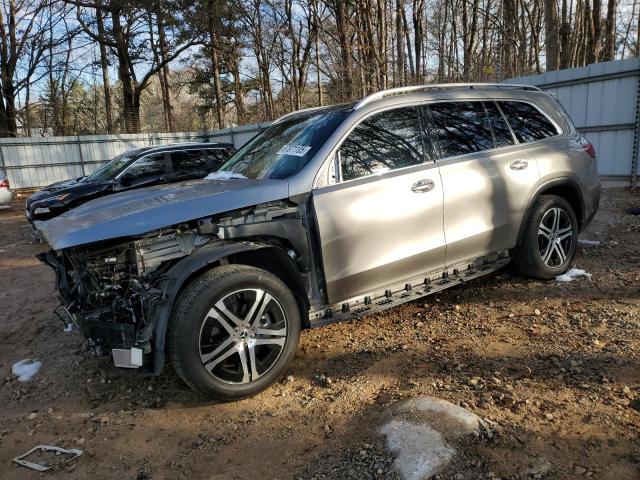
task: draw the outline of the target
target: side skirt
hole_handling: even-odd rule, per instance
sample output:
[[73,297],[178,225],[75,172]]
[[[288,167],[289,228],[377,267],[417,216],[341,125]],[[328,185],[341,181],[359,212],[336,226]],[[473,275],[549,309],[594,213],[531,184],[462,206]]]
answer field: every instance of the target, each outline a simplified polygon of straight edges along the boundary
[[501,251],[472,261],[453,266],[441,271],[433,272],[427,275],[414,278],[402,283],[391,285],[384,289],[377,290],[322,309],[310,310],[309,315],[311,328],[320,327],[333,323],[351,320],[363,316],[379,312],[444,290],[498,270],[508,264],[510,259],[507,251]]

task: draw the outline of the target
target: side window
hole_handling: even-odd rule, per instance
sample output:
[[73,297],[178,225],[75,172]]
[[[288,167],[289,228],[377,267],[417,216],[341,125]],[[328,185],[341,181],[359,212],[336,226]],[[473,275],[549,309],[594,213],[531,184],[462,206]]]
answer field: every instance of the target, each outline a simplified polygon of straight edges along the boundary
[[367,118],[354,128],[340,147],[342,180],[350,180],[377,173],[383,173],[387,171],[424,163],[421,127],[417,108],[407,107],[378,113]]
[[224,162],[230,158],[231,154],[230,149],[224,148],[218,148],[214,149],[206,149],[202,151],[205,157],[207,162],[207,166],[208,170],[213,171],[217,170]]
[[472,153],[493,148],[494,144],[490,123],[482,102],[443,102],[428,105],[428,110],[431,122],[430,128],[431,136],[440,154],[440,158],[443,158]]
[[139,178],[153,176],[159,176],[167,173],[165,154],[159,153],[161,154],[150,155],[142,158],[136,161],[126,169],[126,174],[131,176],[134,178]]
[[186,174],[199,172],[207,170],[207,159],[202,150],[188,150],[184,151],[175,151],[170,153],[171,157],[173,172]]
[[500,147],[512,145],[514,144],[514,139],[509,127],[495,102],[487,102],[484,103],[495,141],[495,147]]
[[535,107],[526,103],[514,101],[500,101],[499,105],[507,120],[511,126],[518,141],[522,143],[531,142],[554,136],[558,134],[556,127]]

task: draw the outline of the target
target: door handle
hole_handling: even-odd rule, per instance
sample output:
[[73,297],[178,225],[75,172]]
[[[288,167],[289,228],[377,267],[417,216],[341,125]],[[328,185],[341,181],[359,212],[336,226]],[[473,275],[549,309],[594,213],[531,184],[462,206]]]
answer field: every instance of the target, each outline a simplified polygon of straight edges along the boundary
[[416,182],[411,186],[411,190],[415,193],[425,193],[430,191],[435,188],[435,183],[430,179],[423,179]]
[[519,159],[512,161],[510,164],[510,168],[513,170],[523,170],[527,168],[528,166],[528,161],[523,159]]

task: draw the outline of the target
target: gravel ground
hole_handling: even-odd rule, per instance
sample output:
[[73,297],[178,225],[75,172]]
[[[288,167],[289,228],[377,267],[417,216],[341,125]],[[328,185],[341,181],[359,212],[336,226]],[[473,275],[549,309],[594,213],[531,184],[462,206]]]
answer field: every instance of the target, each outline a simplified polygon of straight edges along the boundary
[[[640,479],[640,217],[623,213],[626,208],[640,205],[640,197],[622,189],[606,189],[600,213],[581,238],[601,241],[600,245],[580,248],[574,265],[593,275],[567,284],[533,281],[515,275],[510,269],[384,313],[307,332],[302,335],[299,350],[286,378],[255,398],[229,404],[210,403],[188,390],[167,367],[159,378],[113,368],[107,359],[94,358],[85,351],[83,339],[76,333],[65,333],[52,311],[56,304],[53,273],[33,257],[45,248],[33,241],[18,204],[0,214],[0,479],[38,478],[42,475],[11,464],[11,459],[40,443],[82,448],[86,453],[74,463],[46,475],[51,478],[132,479],[227,479],[232,478],[369,479],[396,478],[392,470],[393,456],[387,453],[376,429],[388,418],[388,407],[409,396],[429,395],[455,402],[486,420],[492,432],[454,444],[458,454],[439,478],[565,479],[588,478],[619,480]],[[24,358],[42,360],[42,369],[30,382],[20,383],[10,374],[13,363]]]

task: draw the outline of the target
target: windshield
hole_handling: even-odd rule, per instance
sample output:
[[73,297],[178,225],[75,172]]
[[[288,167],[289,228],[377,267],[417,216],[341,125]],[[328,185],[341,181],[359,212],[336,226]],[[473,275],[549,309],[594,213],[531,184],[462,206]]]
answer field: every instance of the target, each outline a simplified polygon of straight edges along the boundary
[[138,152],[129,151],[115,157],[101,166],[82,180],[86,182],[99,181],[113,180],[115,177],[122,169],[128,165]]
[[228,172],[236,175],[231,178],[268,179],[285,179],[299,172],[322,145],[328,137],[347,116],[350,109],[342,105],[341,107],[306,113],[302,113],[273,124],[243,147],[224,164],[220,167],[219,172]]

